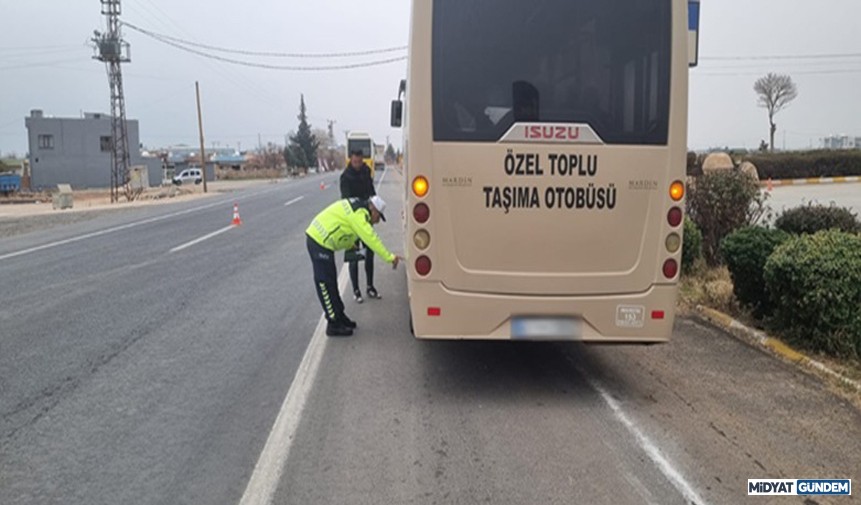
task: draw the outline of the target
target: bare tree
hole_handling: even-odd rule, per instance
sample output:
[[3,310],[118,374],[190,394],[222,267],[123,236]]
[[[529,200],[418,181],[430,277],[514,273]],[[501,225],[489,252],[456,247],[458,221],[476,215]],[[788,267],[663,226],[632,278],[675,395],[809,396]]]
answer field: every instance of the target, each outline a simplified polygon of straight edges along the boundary
[[282,147],[270,142],[266,144],[263,148],[257,151],[251,164],[251,169],[257,169],[280,170],[284,167],[285,162]]
[[758,96],[758,105],[767,109],[770,127],[770,148],[773,153],[774,150],[774,138],[777,127],[774,121],[774,115],[786,107],[797,97],[798,93],[797,87],[789,75],[784,75],[769,73],[767,75],[757,80],[754,85],[754,89]]

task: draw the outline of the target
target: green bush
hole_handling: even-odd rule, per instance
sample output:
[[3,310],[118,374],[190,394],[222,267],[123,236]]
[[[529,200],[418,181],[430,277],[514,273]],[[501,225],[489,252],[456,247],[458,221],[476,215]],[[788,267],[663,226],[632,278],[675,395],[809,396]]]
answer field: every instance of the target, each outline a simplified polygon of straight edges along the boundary
[[833,205],[829,206],[809,204],[785,211],[776,221],[776,227],[789,233],[798,234],[810,234],[829,229],[836,229],[850,233],[856,233],[861,232],[861,224],[849,208],[838,207]]
[[730,272],[733,282],[733,291],[738,301],[743,305],[753,310],[755,316],[760,317],[771,314],[772,308],[764,282],[763,273],[767,259],[778,246],[790,238],[789,234],[781,230],[758,227],[743,227],[725,238],[721,244],[721,253]]
[[706,261],[713,266],[720,263],[720,242],[733,231],[739,228],[756,223],[766,210],[765,201],[767,194],[761,191],[758,182],[753,178],[736,169],[709,173],[695,179],[688,192],[687,207],[688,214],[702,232],[703,240],[703,253]]
[[861,176],[861,151],[853,150],[817,150],[819,151],[772,153],[749,154],[743,157],[744,161],[749,161],[756,165],[760,179],[765,180],[770,177],[775,180],[780,179],[849,176]]
[[687,152],[687,165],[686,170],[687,176],[699,176],[703,174],[702,167],[702,163],[704,159],[704,156],[698,155],[694,152]]
[[804,347],[842,357],[861,357],[861,236],[832,230],[794,237],[778,247],[766,262],[764,276],[767,289],[771,295],[774,306],[772,325],[792,342]]
[[689,217],[685,217],[684,221],[683,236],[682,267],[682,271],[686,273],[690,272],[697,260],[702,257],[702,234],[697,226]]

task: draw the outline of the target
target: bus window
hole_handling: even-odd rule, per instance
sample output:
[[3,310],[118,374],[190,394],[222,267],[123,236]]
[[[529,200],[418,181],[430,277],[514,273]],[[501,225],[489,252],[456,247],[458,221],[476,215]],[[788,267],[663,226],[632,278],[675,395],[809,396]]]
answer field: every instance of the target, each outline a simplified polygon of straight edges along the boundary
[[620,1],[564,0],[533,2],[514,0],[435,0],[433,4],[433,79],[434,141],[497,141],[517,121],[589,124],[605,143],[666,145],[668,132],[671,41],[671,0]]

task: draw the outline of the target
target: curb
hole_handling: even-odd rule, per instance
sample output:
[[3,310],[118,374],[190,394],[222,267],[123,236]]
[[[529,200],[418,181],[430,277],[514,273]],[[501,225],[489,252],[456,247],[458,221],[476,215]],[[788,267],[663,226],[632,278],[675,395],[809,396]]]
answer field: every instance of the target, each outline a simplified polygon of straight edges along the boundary
[[750,345],[763,349],[768,353],[776,356],[799,367],[807,369],[850,388],[861,394],[861,383],[851,379],[820,362],[810,358],[779,340],[769,336],[763,332],[750,328],[726,314],[699,304],[696,308],[696,315],[707,322],[712,324]]
[[759,182],[762,187],[766,187],[770,184],[775,187],[780,186],[809,185],[835,184],[850,183],[856,183],[861,182],[861,177],[857,176],[840,176],[836,177],[814,178],[796,179],[774,180],[769,181],[767,180]]

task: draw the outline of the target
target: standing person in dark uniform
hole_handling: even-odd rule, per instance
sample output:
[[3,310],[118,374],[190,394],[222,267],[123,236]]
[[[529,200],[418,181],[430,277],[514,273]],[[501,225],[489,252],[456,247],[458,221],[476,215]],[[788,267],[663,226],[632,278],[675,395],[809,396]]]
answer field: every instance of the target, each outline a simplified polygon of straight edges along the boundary
[[[350,151],[350,163],[344,170],[340,178],[340,186],[341,198],[345,199],[352,198],[357,198],[361,200],[368,200],[376,194],[370,168],[363,161],[363,153],[361,149]],[[374,286],[373,278],[374,274],[374,252],[367,247],[365,258],[365,268],[367,283],[367,294],[369,298],[380,299],[381,297]],[[359,283],[359,269],[357,261],[353,261],[348,264],[354,297],[357,303],[362,303],[363,299]]]

